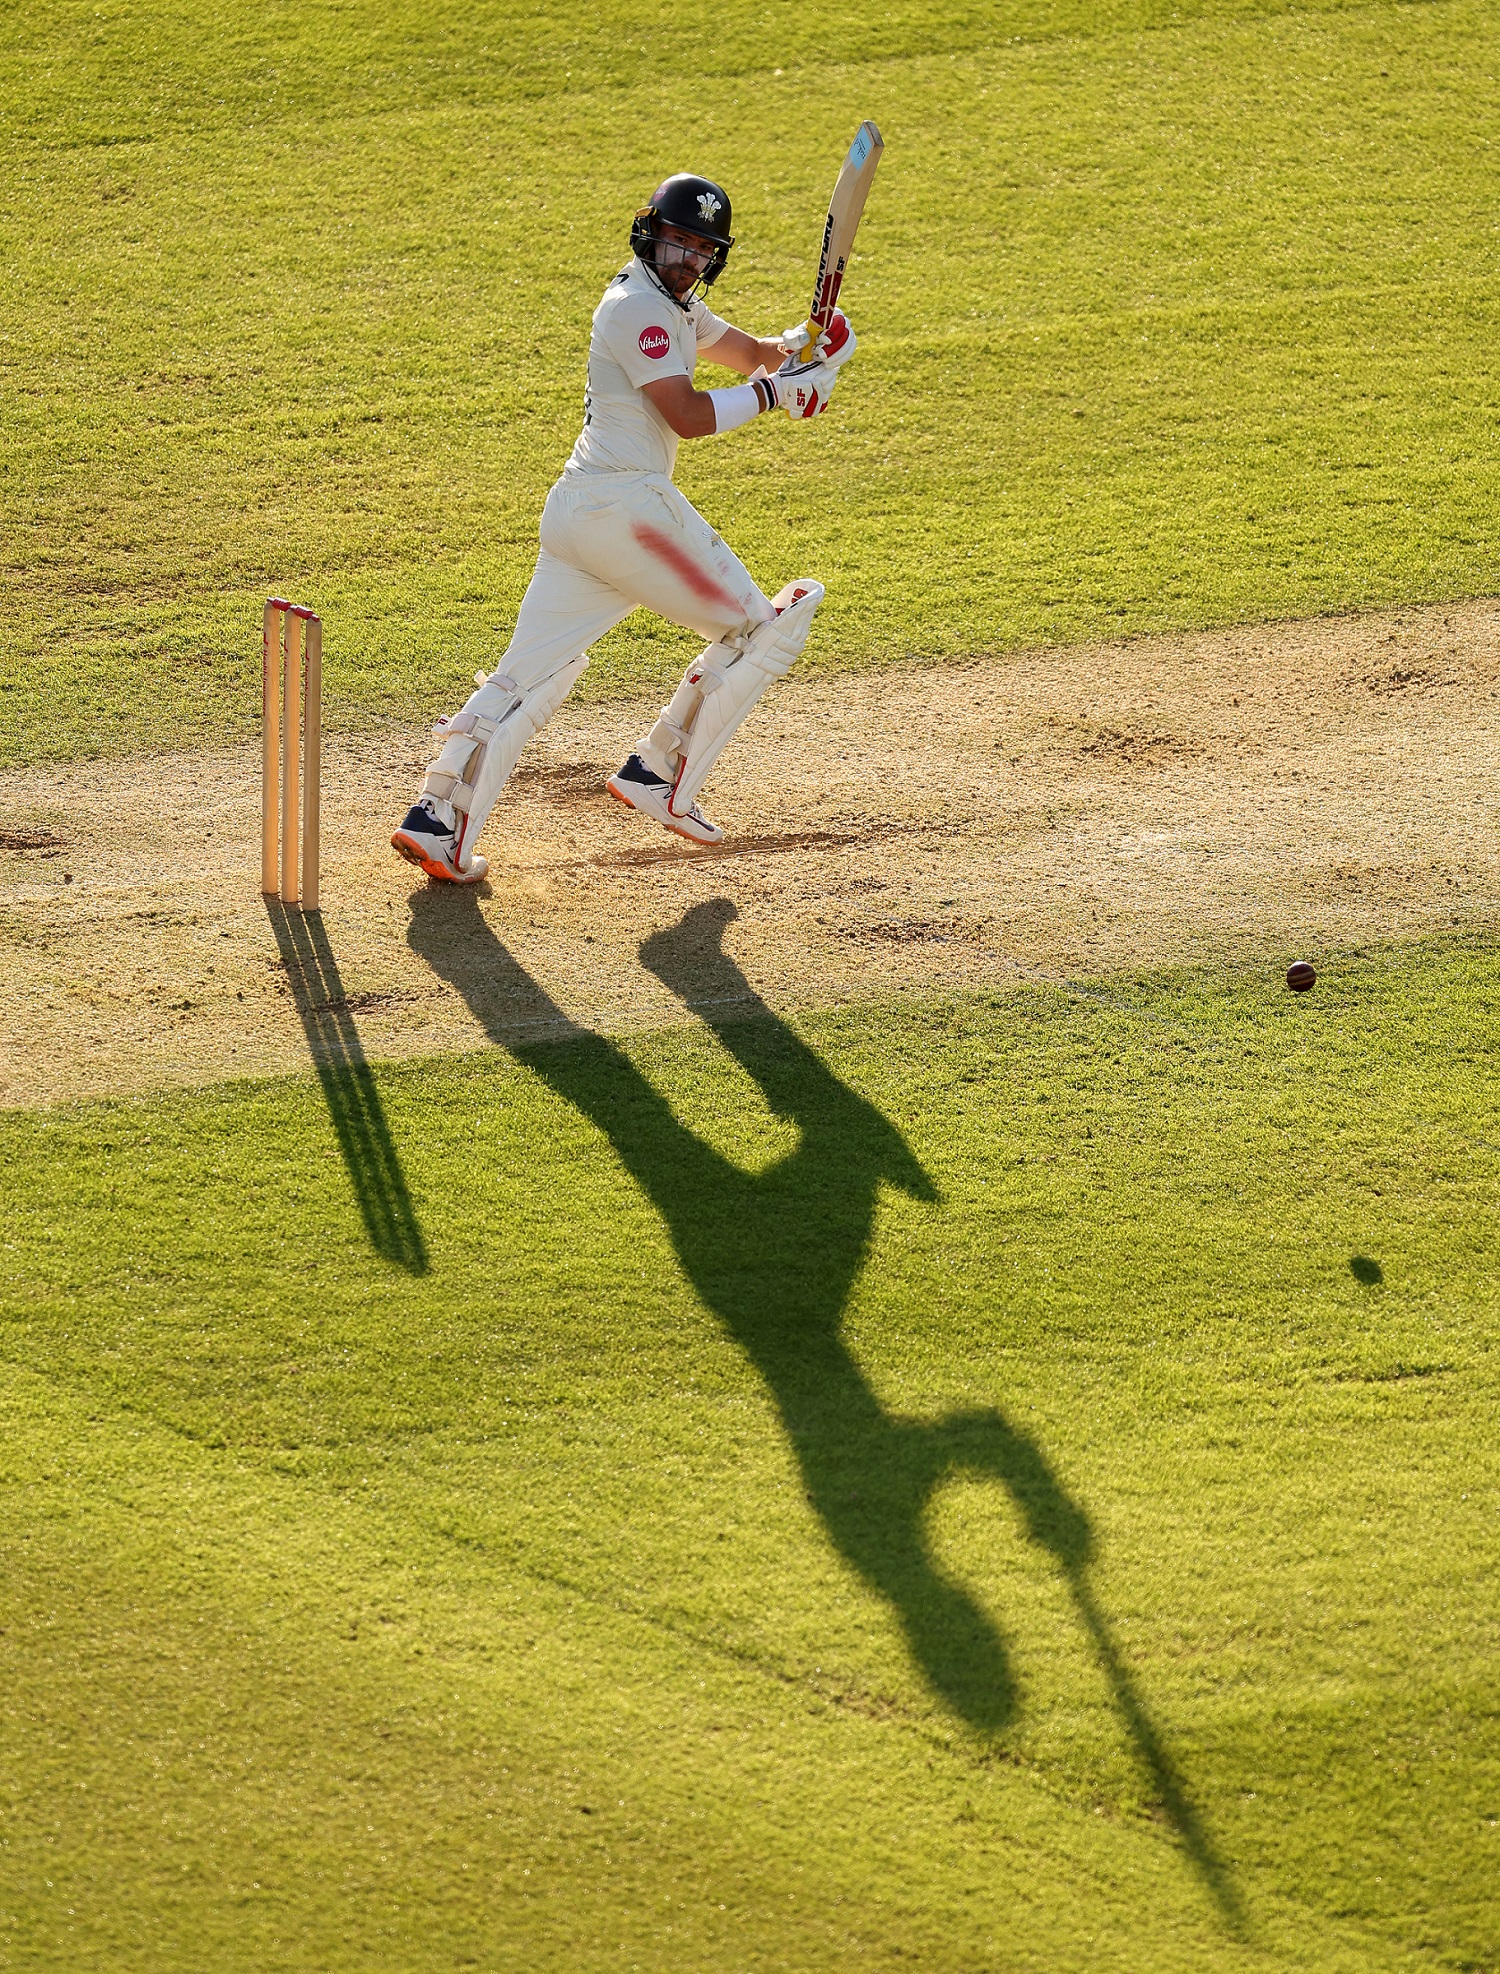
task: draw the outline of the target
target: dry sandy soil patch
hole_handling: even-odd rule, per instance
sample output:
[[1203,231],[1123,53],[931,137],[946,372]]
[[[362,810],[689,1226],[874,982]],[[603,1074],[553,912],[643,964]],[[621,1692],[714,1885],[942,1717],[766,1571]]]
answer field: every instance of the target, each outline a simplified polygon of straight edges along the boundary
[[303,919],[258,896],[258,758],[254,748],[19,772],[0,777],[0,950],[4,950],[0,1103],[14,1106],[300,1068],[313,1053],[384,1058],[546,1033],[565,1017],[608,1029],[682,1019],[683,1008],[638,962],[641,940],[715,897],[736,910],[725,944],[760,995],[778,1007],[919,986],[1095,976],[1129,966],[1256,959],[1279,969],[1295,956],[1492,918],[1497,892],[1497,701],[1500,697],[1500,602],[1483,602],[1034,653],[974,664],[789,681],[759,709],[713,779],[705,804],[731,832],[721,851],[694,851],[608,800],[601,785],[653,709],[627,703],[565,712],[529,751],[486,836],[493,876],[478,892],[431,891],[386,845],[428,753],[425,734],[389,728],[327,749],[323,912]]

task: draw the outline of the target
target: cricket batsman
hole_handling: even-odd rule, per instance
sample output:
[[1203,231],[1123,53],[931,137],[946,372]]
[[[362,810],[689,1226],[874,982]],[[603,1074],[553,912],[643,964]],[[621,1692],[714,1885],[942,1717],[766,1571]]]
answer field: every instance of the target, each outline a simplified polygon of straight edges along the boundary
[[[437,881],[477,883],[489,868],[474,846],[527,741],[553,716],[587,665],[590,645],[639,605],[698,632],[708,641],[657,721],[606,785],[615,798],[696,844],[716,844],[724,833],[698,806],[698,794],[722,750],[770,682],[785,675],[804,646],[824,586],[807,579],[770,598],[671,480],[679,440],[721,435],[779,408],[800,422],[821,413],[856,340],[840,312],[812,341],[806,324],[775,340],[759,340],[712,313],[701,296],[721,274],[733,243],[729,195],[706,178],[681,173],[666,179],[633,219],[630,262],[611,280],[593,317],[583,430],[542,511],[538,560],[504,657],[459,712],[437,723],[440,746],[414,804],[391,839],[394,849]],[[696,358],[704,351],[748,381],[703,392],[693,385]]]

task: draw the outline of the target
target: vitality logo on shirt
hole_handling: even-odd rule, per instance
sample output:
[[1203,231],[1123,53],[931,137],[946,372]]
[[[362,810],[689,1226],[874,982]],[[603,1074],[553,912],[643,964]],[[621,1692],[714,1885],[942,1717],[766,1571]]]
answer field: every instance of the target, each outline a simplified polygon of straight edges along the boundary
[[650,359],[659,360],[670,351],[670,339],[666,330],[659,326],[650,326],[642,331],[639,337],[639,346],[643,354]]

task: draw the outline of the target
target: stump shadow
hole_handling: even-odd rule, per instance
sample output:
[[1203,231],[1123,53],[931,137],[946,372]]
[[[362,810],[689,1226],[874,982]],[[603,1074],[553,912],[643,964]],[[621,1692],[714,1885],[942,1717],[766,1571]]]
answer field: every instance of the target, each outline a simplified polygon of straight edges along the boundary
[[1086,1514],[1063,1487],[1036,1443],[992,1408],[921,1420],[887,1412],[842,1336],[843,1315],[869,1249],[881,1187],[889,1185],[922,1202],[940,1195],[898,1129],[763,1003],[721,944],[736,907],[722,898],[700,905],[640,947],[642,964],[704,1021],[759,1088],[773,1114],[796,1125],[800,1143],[767,1170],[749,1174],[691,1131],[621,1048],[603,1035],[572,1023],[491,931],[472,894],[433,890],[412,897],[411,947],[461,993],[489,1035],[599,1129],[662,1218],[686,1277],[764,1379],[798,1463],[807,1497],[839,1554],[894,1614],[916,1665],[942,1703],[983,1737],[996,1737],[1015,1719],[1020,1701],[1005,1640],[967,1588],[944,1572],[933,1552],[925,1521],[935,1491],[957,1476],[998,1482],[1012,1497],[1029,1536],[1060,1568],[1124,1724],[1163,1810],[1224,1917],[1239,1926],[1238,1899],[1118,1648],[1088,1580],[1095,1544]]
[[289,909],[274,897],[263,900],[359,1211],[372,1246],[384,1258],[414,1275],[426,1274],[429,1264],[424,1238],[372,1071],[368,1063],[320,912]]

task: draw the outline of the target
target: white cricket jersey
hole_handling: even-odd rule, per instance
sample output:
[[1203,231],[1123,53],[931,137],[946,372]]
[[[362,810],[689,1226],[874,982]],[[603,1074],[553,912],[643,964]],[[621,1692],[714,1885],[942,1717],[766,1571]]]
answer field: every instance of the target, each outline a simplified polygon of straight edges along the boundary
[[716,343],[729,326],[696,297],[683,309],[664,293],[635,256],[609,284],[594,314],[588,362],[584,426],[564,471],[571,473],[632,471],[672,475],[679,440],[640,387],[655,378],[680,375],[692,378],[698,350]]

